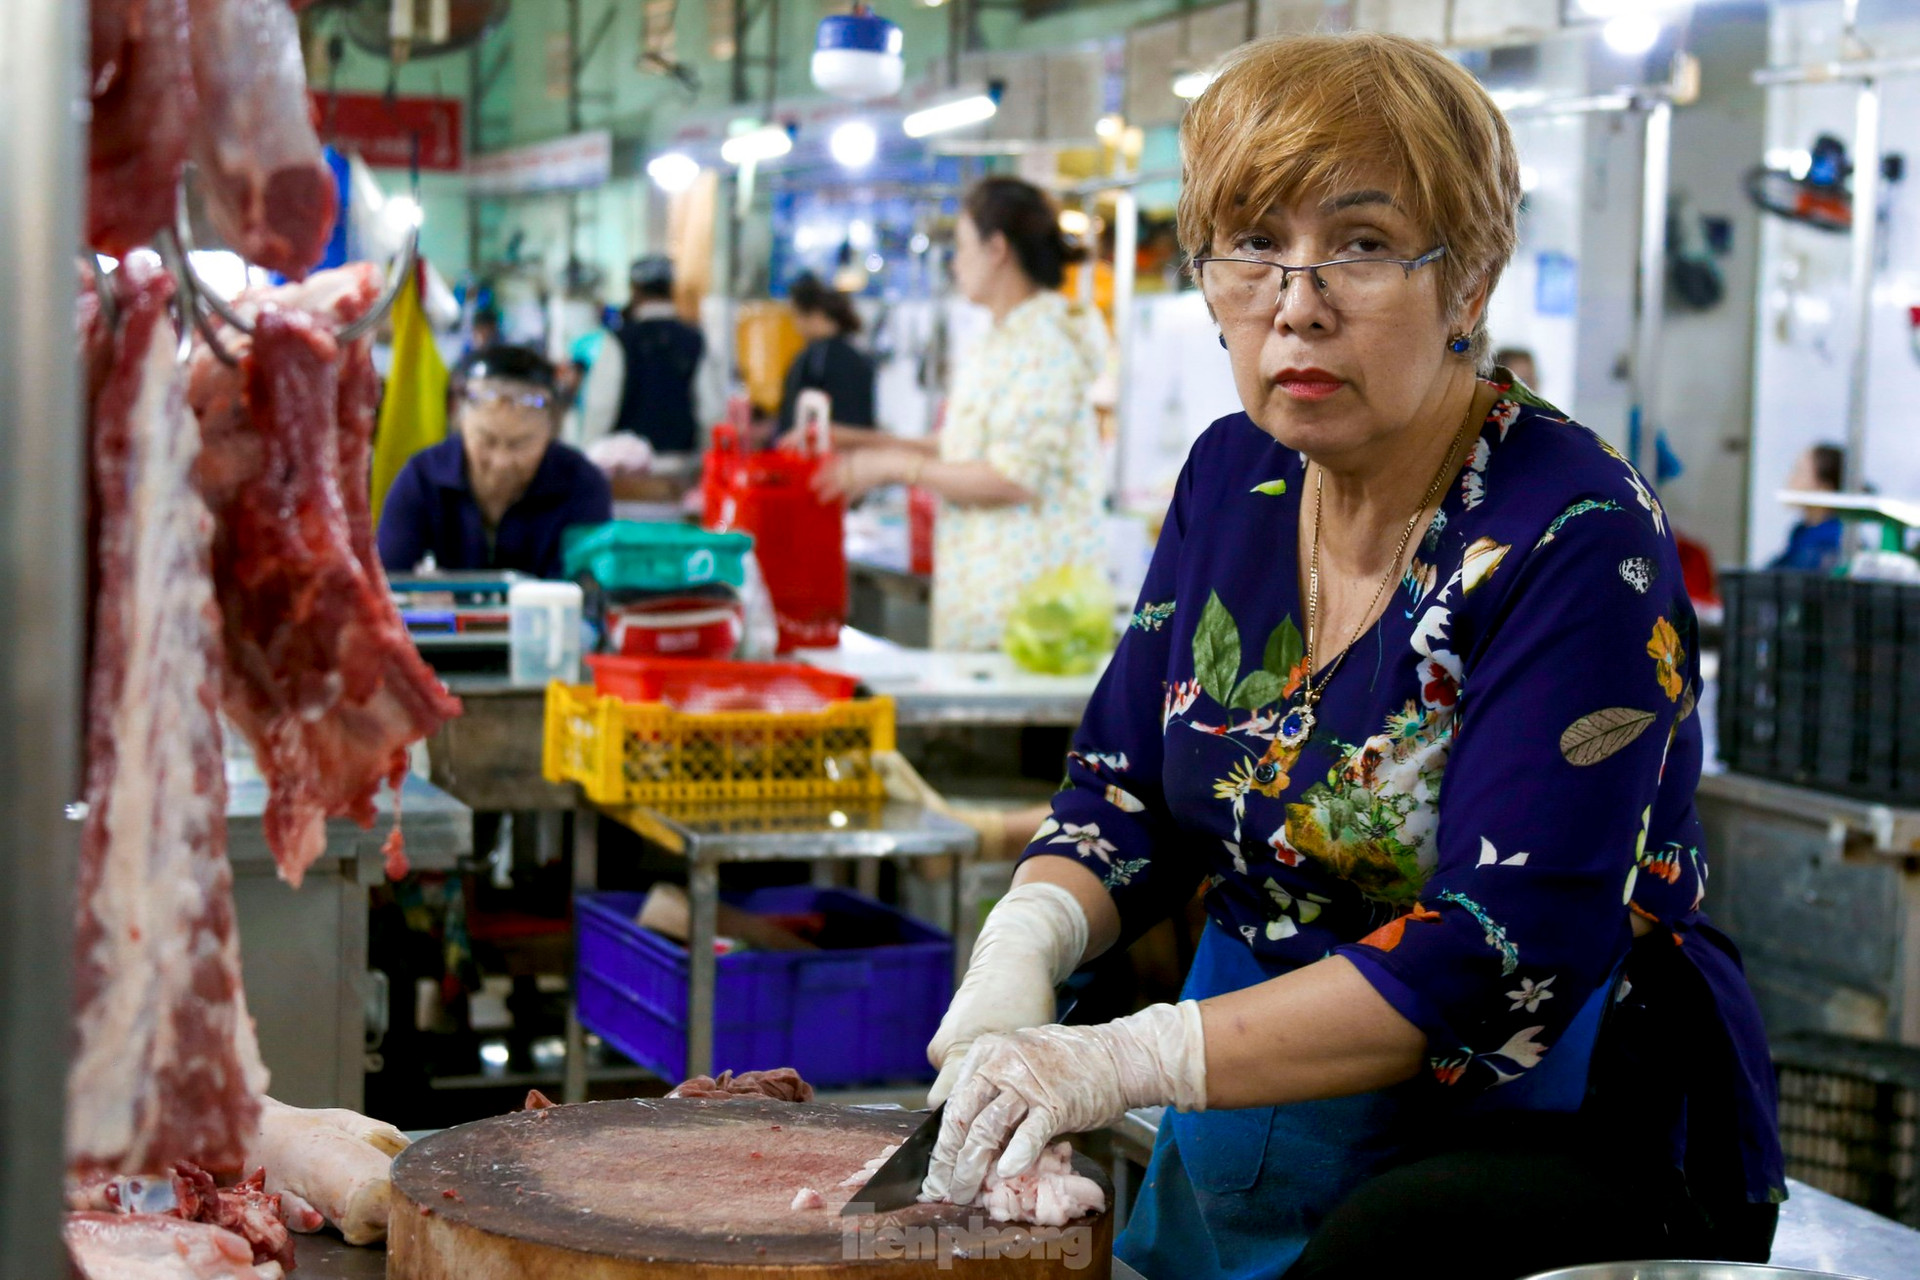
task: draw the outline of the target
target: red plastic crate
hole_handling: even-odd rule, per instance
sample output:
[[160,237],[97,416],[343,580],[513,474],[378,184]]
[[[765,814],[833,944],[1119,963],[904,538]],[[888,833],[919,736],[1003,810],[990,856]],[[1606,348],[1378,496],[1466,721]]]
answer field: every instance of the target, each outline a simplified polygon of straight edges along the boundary
[[[681,704],[717,694],[736,694],[746,701],[758,695],[773,697],[797,684],[824,701],[843,701],[853,697],[858,685],[857,678],[795,663],[753,663],[719,660],[652,658],[617,655],[594,655],[587,657],[597,693],[634,702]],[[780,710],[776,705],[744,709]]]

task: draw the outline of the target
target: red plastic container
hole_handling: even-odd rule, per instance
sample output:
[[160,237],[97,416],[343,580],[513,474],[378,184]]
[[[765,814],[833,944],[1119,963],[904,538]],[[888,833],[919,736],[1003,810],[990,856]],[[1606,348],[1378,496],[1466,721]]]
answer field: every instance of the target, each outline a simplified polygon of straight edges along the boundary
[[731,426],[719,426],[706,456],[702,484],[703,525],[714,531],[741,531],[751,534],[776,615],[780,653],[803,647],[834,648],[849,611],[849,590],[844,541],[844,504],[819,500],[811,486],[821,467],[834,465],[831,453],[777,449],[750,453]]
[[702,607],[672,610],[616,608],[608,612],[608,632],[615,650],[624,656],[693,659],[727,659],[738,647],[744,624],[739,607],[707,602]]
[[[825,703],[852,698],[859,682],[853,677],[792,663],[763,663],[594,655],[586,657],[598,693],[635,702],[661,702],[692,710],[809,710]],[[804,701],[813,706],[794,705]]]
[[934,571],[934,539],[939,501],[935,495],[923,489],[915,488],[910,490],[908,503],[909,559],[910,573],[922,576],[931,576]]

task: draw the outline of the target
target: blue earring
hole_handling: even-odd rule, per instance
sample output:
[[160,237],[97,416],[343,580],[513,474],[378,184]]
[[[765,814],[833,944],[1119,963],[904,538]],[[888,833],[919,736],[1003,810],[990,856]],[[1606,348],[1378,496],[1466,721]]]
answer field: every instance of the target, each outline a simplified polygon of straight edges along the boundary
[[1457,355],[1463,355],[1470,349],[1471,341],[1469,337],[1465,335],[1455,337],[1448,343],[1448,350]]
[[1223,350],[1227,349],[1227,343],[1223,333],[1218,335],[1218,340],[1219,344]]

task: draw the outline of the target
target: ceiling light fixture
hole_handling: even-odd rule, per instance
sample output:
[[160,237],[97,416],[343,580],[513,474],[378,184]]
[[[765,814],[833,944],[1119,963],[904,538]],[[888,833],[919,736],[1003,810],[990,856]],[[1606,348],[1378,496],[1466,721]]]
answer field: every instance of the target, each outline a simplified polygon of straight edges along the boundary
[[1210,70],[1185,72],[1175,77],[1172,84],[1172,92],[1178,97],[1190,101],[1202,95],[1216,77],[1216,73]]
[[845,168],[852,170],[864,169],[874,160],[878,147],[878,138],[873,127],[860,119],[841,123],[829,137],[829,150],[835,161]]
[[777,126],[765,126],[730,138],[721,145],[721,156],[726,163],[736,166],[773,160],[786,155],[793,149],[793,139],[787,129]]
[[988,92],[968,96],[932,106],[908,115],[903,122],[903,130],[908,137],[920,138],[967,127],[991,119],[998,111],[998,94],[991,87]]
[[669,194],[677,194],[690,188],[699,175],[701,168],[698,162],[684,153],[675,151],[661,154],[649,161],[646,167],[648,175],[661,190]]

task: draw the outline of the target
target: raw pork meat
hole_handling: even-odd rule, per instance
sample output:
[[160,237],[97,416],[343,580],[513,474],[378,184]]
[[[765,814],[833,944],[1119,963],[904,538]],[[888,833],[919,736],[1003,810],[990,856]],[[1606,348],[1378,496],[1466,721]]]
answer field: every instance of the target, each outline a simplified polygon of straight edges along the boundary
[[[377,385],[366,340],[343,347],[332,335],[337,325],[363,314],[378,293],[378,275],[362,266],[321,274],[305,285],[249,295],[240,302],[256,328],[251,340],[228,331],[222,339],[239,354],[240,368],[229,368],[204,349],[197,355],[189,397],[207,442],[199,476],[216,520],[212,559],[225,641],[224,708],[247,736],[271,790],[263,824],[283,877],[295,886],[325,847],[325,818],[345,815],[368,827],[375,821],[374,796],[383,781],[398,786],[408,769],[407,745],[431,734],[461,709],[418,655],[397,613],[374,549],[366,494]],[[398,841],[389,841],[389,875],[405,874]]]
[[789,1208],[796,1211],[819,1210],[825,1208],[825,1200],[819,1192],[809,1187],[802,1187],[796,1193]]
[[324,1215],[351,1245],[366,1245],[384,1240],[387,1229],[391,1158],[408,1145],[405,1135],[391,1126],[350,1111],[336,1109],[306,1110],[264,1099],[258,1130],[249,1149],[249,1159],[266,1168],[266,1189],[283,1197],[289,1192]]
[[788,1102],[812,1102],[814,1095],[812,1087],[791,1067],[765,1071],[750,1071],[736,1075],[730,1071],[722,1071],[718,1077],[697,1076],[680,1083],[666,1096],[672,1098],[721,1099],[749,1097]]
[[92,0],[90,12],[91,65],[87,244],[98,251],[118,256],[146,243],[172,219],[196,104],[189,51],[187,0]]
[[901,1144],[892,1144],[887,1147],[860,1169],[839,1183],[838,1187],[856,1190],[862,1188],[897,1151]]
[[1102,1213],[1106,1207],[1104,1192],[1097,1183],[1072,1172],[1072,1146],[1062,1141],[1044,1152],[1032,1170],[1006,1180],[991,1171],[974,1205],[986,1208],[992,1220],[1028,1223],[1044,1226],[1061,1226],[1084,1215]]
[[[263,1169],[231,1187],[219,1187],[207,1172],[183,1160],[168,1179],[118,1176],[69,1191],[68,1208],[90,1212],[165,1216],[222,1227],[249,1241],[253,1263],[272,1261],[289,1271],[294,1268],[294,1250],[290,1234],[294,1224],[282,1205],[282,1197],[265,1193]],[[302,1205],[301,1222],[314,1215],[310,1207]],[[316,1222],[308,1230],[318,1230]]]
[[[1098,1214],[1106,1209],[1105,1195],[1099,1184],[1072,1171],[1072,1145],[1061,1141],[1045,1151],[1032,1170],[1008,1180],[991,1171],[971,1206],[985,1208],[992,1220],[1058,1227],[1088,1214]],[[890,1146],[838,1185],[858,1192],[899,1147]]]
[[245,1007],[225,842],[225,785],[216,691],[217,627],[208,563],[208,514],[192,483],[200,435],[186,407],[168,310],[172,281],[158,269],[129,261],[114,278],[120,311],[119,331],[104,335],[97,308],[87,346],[108,346],[111,360],[92,407],[93,561],[96,579],[88,702],[86,796],[75,939],[75,1039],[67,1093],[69,1165],[76,1177],[162,1172],[184,1159],[221,1173],[239,1173],[266,1079]]
[[335,184],[313,128],[297,21],[285,0],[190,0],[191,64],[200,107],[192,130],[192,157],[202,177],[210,218],[228,246],[254,263],[298,280],[320,260],[332,231],[336,209]]
[[254,1266],[251,1247],[239,1236],[216,1226],[163,1216],[85,1213],[68,1213],[63,1234],[76,1271],[84,1280],[278,1280],[284,1271],[276,1262]]

